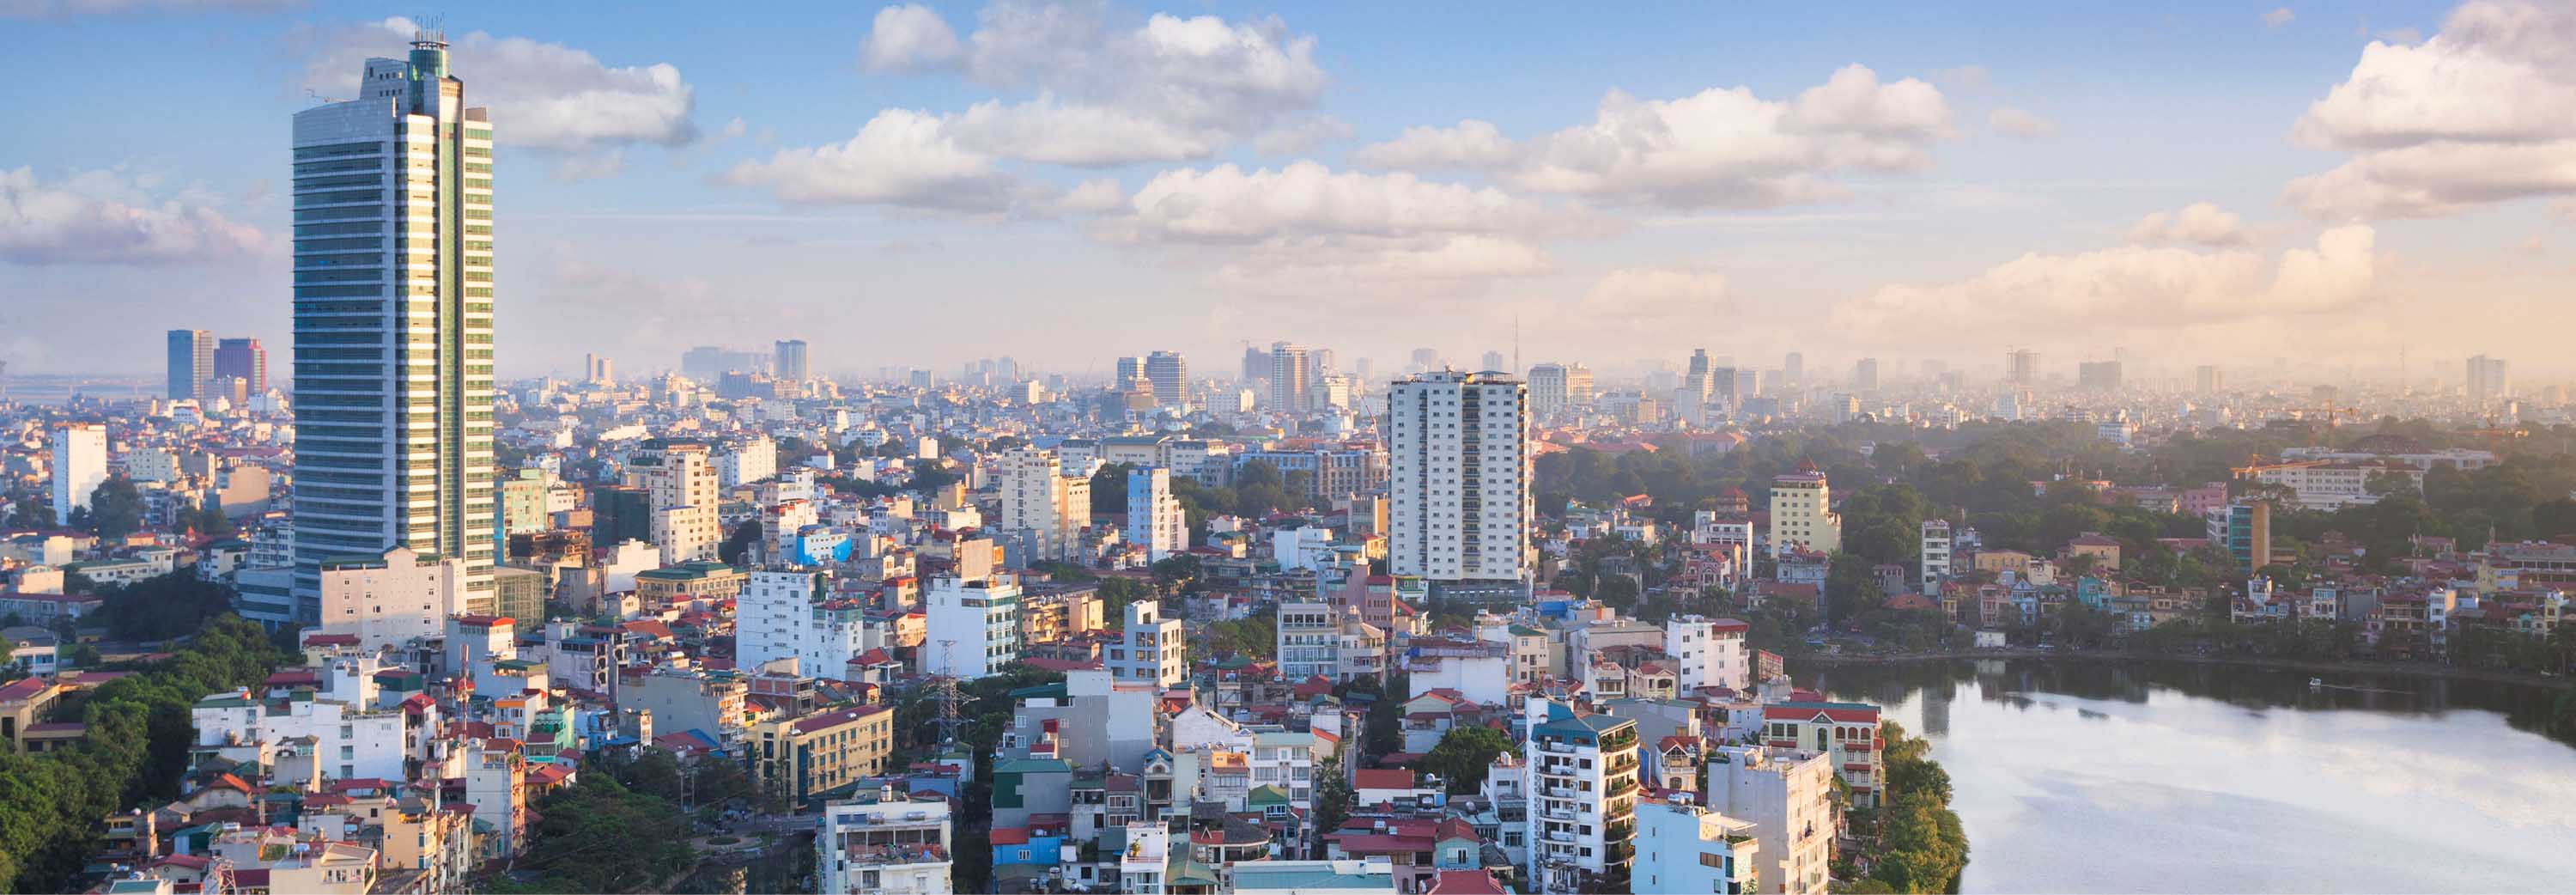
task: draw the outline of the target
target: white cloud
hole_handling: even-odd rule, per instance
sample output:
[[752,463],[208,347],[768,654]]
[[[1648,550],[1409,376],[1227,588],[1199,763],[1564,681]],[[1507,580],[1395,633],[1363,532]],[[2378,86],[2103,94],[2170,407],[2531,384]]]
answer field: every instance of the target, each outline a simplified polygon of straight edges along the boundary
[[131,178],[117,171],[79,171],[52,183],[39,179],[31,168],[0,170],[0,259],[31,265],[62,263],[153,264],[214,261],[256,254],[269,249],[269,239],[257,228],[231,220],[208,204],[208,198],[188,191],[157,192],[152,177]]
[[1218,278],[1231,284],[1275,290],[1315,289],[1317,284],[1352,285],[1445,282],[1452,286],[1480,284],[1492,277],[1541,275],[1554,269],[1540,238],[1577,233],[1591,224],[1582,214],[1513,197],[1493,188],[1424,181],[1408,173],[1376,174],[1334,171],[1308,160],[1275,169],[1244,170],[1232,165],[1161,172],[1131,196],[1123,212],[1099,220],[1092,229],[1096,237],[1111,244],[1169,246],[1218,258]]
[[2438,33],[2417,45],[2371,42],[2348,78],[2310,106],[2293,128],[2295,138],[2307,145],[2351,152],[2353,158],[2332,171],[2292,181],[2284,198],[2315,216],[2331,219],[2440,216],[2488,203],[2532,196],[2576,193],[2576,5],[2482,0],[2455,8]]
[[1615,89],[1605,96],[1592,123],[1516,142],[1504,139],[1489,123],[1469,119],[1452,128],[1414,128],[1395,140],[1361,148],[1354,157],[1370,164],[1392,167],[1482,167],[1507,184],[1523,190],[1599,197],[1617,202],[1682,208],[1765,207],[1838,198],[1848,192],[1825,176],[1849,170],[1908,171],[1928,165],[1927,145],[1950,134],[1952,112],[1936,87],[1914,78],[1884,83],[1868,68],[1853,64],[1789,101],[1763,100],[1745,88],[1715,89],[1673,100],[1639,100]]
[[2242,227],[2240,217],[2209,202],[2197,202],[2171,213],[2157,212],[2146,215],[2134,226],[2128,236],[2129,243],[2141,245],[2180,243],[2214,247],[2244,246],[2251,242],[2250,234]]
[[[683,145],[696,140],[693,89],[671,64],[610,67],[585,50],[518,37],[497,37],[479,30],[452,41],[450,70],[464,82],[468,104],[490,107],[497,142],[567,152],[627,144]],[[300,85],[324,96],[347,97],[356,87],[366,57],[399,57],[406,49],[416,25],[399,17],[368,25],[302,30],[291,38],[307,51]]]
[[732,139],[744,136],[747,131],[747,122],[742,117],[736,117],[729,120],[725,126],[720,130],[720,135],[726,139]]
[[914,5],[880,11],[864,52],[871,68],[886,70],[958,65],[975,82],[1006,88],[1033,87],[1034,98],[987,100],[949,117],[960,142],[998,158],[1081,166],[1204,159],[1240,141],[1262,137],[1275,153],[1331,137],[1339,122],[1307,116],[1329,80],[1313,59],[1314,38],[1291,34],[1276,17],[1231,22],[1215,16],[1179,17],[1160,13],[1138,21],[1113,21],[1114,11],[1104,5],[1001,2],[979,11],[977,26],[961,43],[936,14]]
[[2023,109],[2007,106],[1994,108],[1988,115],[1987,122],[1990,127],[2005,134],[2026,139],[2038,139],[2054,136],[2057,127],[2053,121]]
[[2068,339],[2216,325],[2249,320],[2276,320],[2351,308],[2369,299],[2380,269],[2370,226],[2346,226],[2323,231],[2315,248],[2283,251],[2276,262],[2253,250],[2196,251],[2182,248],[2131,246],[2071,255],[2028,254],[1961,281],[1929,285],[1894,284],[1837,306],[1830,317],[1836,329],[1864,340],[1921,345],[1929,341],[1984,342],[2000,337],[1994,321],[2013,321],[2012,332],[2049,332]]
[[2295,13],[2287,7],[2278,7],[2261,15],[2261,20],[2268,28],[2278,28],[2288,24],[2295,19]]
[[1516,157],[1517,147],[1491,123],[1470,119],[1448,128],[1418,126],[1407,128],[1394,140],[1363,146],[1351,153],[1353,162],[1372,168],[1395,169],[1485,168],[1507,165]]
[[1690,321],[1714,326],[1736,312],[1727,277],[1718,273],[1668,269],[1620,269],[1606,275],[1584,294],[1580,305],[1587,315],[1629,322],[1673,322]]
[[954,64],[962,59],[962,46],[954,31],[937,12],[917,3],[883,8],[875,15],[870,32],[861,42],[862,67],[872,71],[894,71],[913,70]]
[[1304,153],[1321,144],[1348,139],[1355,133],[1349,124],[1329,115],[1314,114],[1299,116],[1273,126],[1254,137],[1253,146],[1260,154],[1274,156],[1294,155]]
[[1014,178],[996,169],[990,157],[962,146],[939,118],[911,110],[891,109],[879,112],[849,140],[838,144],[781,150],[766,161],[742,161],[717,178],[724,184],[765,188],[782,201],[796,205],[881,204],[924,209],[975,212],[1005,212],[1027,192]]
[[1126,192],[1115,180],[1099,178],[1084,181],[1055,200],[1052,207],[1060,213],[1075,214],[1096,214],[1126,206],[1128,198]]

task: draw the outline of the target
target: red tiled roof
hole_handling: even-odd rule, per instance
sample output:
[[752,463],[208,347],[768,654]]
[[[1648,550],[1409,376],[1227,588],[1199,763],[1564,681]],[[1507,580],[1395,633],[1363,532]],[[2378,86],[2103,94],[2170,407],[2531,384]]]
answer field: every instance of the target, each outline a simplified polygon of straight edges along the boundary
[[1411,789],[1414,784],[1414,772],[1408,769],[1398,768],[1382,768],[1356,770],[1354,777],[1354,789]]
[[1030,838],[1028,830],[1022,827],[995,827],[988,831],[988,839],[991,845],[1020,845],[1027,844]]
[[1486,871],[1479,869],[1462,870],[1438,870],[1430,886],[1423,890],[1425,895],[1504,895],[1508,891]]

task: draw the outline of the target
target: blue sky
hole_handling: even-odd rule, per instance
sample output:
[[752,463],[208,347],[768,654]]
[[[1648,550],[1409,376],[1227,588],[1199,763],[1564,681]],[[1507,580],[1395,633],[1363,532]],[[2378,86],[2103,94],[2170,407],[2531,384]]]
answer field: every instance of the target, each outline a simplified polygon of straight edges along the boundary
[[[1988,365],[2004,346],[2030,346],[2063,363],[2115,354],[2178,371],[2206,362],[2375,369],[2406,346],[2420,365],[2487,351],[2548,368],[2551,327],[2472,325],[2509,317],[2564,324],[2574,123],[2573,13],[2552,4],[2001,4],[1840,9],[1720,6],[1083,4],[773,5],[748,13],[470,2],[441,9],[470,98],[492,101],[503,144],[497,189],[503,373],[576,370],[584,350],[611,354],[630,372],[669,367],[686,346],[808,338],[820,369],[859,372],[1007,354],[1076,373],[1104,371],[1113,356],[1174,347],[1219,370],[1249,341],[1295,340],[1385,361],[1427,344],[1464,363],[1519,336],[1523,360],[1583,360],[1612,371],[1700,346],[1752,359],[1799,349],[1827,368],[1864,356]],[[0,356],[26,372],[150,370],[163,327],[204,327],[286,343],[285,142],[291,113],[355,82],[355,59],[401,51],[395,8],[357,5],[0,2],[0,115],[23,125],[0,137]],[[139,327],[64,349],[103,308]]]

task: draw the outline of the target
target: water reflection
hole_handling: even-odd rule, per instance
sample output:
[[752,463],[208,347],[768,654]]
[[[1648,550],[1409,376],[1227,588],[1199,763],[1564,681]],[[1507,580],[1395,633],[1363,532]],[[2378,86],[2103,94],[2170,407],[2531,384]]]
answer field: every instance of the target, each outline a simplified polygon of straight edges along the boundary
[[2544,688],[2396,675],[2328,675],[2323,688],[2308,687],[2309,673],[2236,666],[2067,660],[2014,660],[1832,669],[1813,677],[1828,694],[1888,705],[1890,717],[1925,735],[1954,780],[1955,803],[1973,843],[1963,887],[1972,892],[2442,892],[2565,891],[2576,864],[2567,845],[2576,821],[2576,749],[2538,734],[2557,693]]

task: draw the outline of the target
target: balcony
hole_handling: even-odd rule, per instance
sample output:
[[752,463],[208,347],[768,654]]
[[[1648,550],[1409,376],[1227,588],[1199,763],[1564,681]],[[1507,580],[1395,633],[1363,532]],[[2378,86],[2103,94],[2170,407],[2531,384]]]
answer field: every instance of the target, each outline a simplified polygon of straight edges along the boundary
[[1577,819],[1575,812],[1569,810],[1548,808],[1550,809],[1542,809],[1538,812],[1541,817],[1549,819],[1572,822]]

